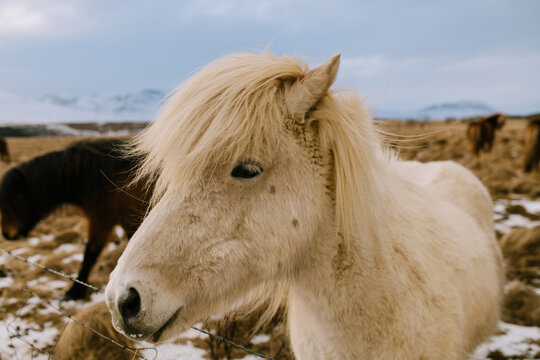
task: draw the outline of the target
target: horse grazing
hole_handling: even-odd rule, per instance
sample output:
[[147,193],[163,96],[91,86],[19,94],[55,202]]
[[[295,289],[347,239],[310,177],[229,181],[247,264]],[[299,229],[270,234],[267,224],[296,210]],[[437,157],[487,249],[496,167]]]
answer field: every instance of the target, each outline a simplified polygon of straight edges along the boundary
[[[122,156],[126,141],[118,139],[103,139],[99,140],[78,142],[61,151],[52,152],[35,158],[10,169],[4,176],[0,184],[0,206],[2,234],[8,241],[27,236],[39,221],[63,204],[72,204],[81,207],[89,222],[88,241],[78,279],[86,283],[90,271],[107,241],[114,227],[121,224],[129,238],[140,224],[145,213],[151,189],[135,184],[128,186],[136,160]],[[86,287],[75,282],[67,292],[64,299],[79,299],[85,297]]]
[[135,139],[135,155],[143,156],[137,177],[157,176],[152,209],[131,240],[111,276],[105,294],[115,327],[132,337],[158,342],[169,339],[212,315],[244,310],[262,302],[268,305],[266,320],[278,304],[286,304],[292,348],[297,359],[463,359],[496,327],[504,280],[502,258],[494,236],[491,201],[487,190],[472,173],[454,162],[421,163],[400,161],[383,148],[376,129],[362,101],[357,95],[329,91],[339,68],[339,54],[320,67],[310,71],[299,59],[265,54],[237,54],[215,61],[190,78],[170,97],[153,124]]
[[0,157],[3,161],[8,162],[10,161],[10,157],[6,140],[2,137],[0,137]]
[[525,172],[538,171],[538,168],[540,160],[540,114],[536,114],[528,117],[529,121],[525,130],[524,138],[525,140],[525,147],[524,154],[525,152],[524,170]]
[[481,151],[490,152],[492,148],[496,130],[501,129],[506,121],[506,115],[498,113],[480,119],[475,121],[470,122],[467,128],[467,135],[472,151],[475,156],[478,156]]

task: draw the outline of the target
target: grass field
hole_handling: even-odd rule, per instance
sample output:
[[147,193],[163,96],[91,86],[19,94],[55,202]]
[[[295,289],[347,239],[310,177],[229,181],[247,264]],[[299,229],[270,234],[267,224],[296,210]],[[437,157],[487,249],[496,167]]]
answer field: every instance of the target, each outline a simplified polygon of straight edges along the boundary
[[[494,215],[497,236],[508,263],[508,280],[506,301],[499,332],[473,354],[471,359],[511,359],[540,358],[540,229],[524,230],[540,225],[540,177],[539,173],[525,174],[522,170],[524,120],[510,119],[496,138],[493,151],[477,158],[472,156],[465,135],[466,124],[458,122],[441,122],[425,123],[382,121],[380,126],[386,141],[403,159],[420,161],[453,160],[472,170],[488,188],[495,202]],[[0,254],[0,359],[48,358],[23,342],[21,338],[50,353],[68,319],[50,306],[61,307],[64,312],[71,314],[84,307],[103,300],[103,294],[94,294],[86,301],[74,301],[60,304],[58,300],[69,286],[69,281],[38,269],[4,254]],[[14,242],[0,241],[0,247],[43,265],[71,274],[77,274],[79,268],[86,239],[87,224],[80,211],[72,207],[63,207],[43,221],[32,231],[27,239]],[[223,336],[277,359],[293,359],[286,336],[285,327],[279,318],[254,335],[249,333],[250,325],[254,323],[255,316],[249,319],[217,321],[201,325]],[[174,345],[159,346],[157,359],[185,358],[190,359],[242,358],[251,359],[255,357],[192,331]],[[7,138],[12,161],[8,163],[0,163],[0,176],[12,166],[44,153],[60,149],[81,138],[57,137]],[[123,232],[119,229],[101,255],[90,276],[90,282],[103,289],[110,273],[127,242]],[[29,294],[20,288],[32,289],[36,295]],[[144,354],[153,359],[153,352],[147,350]]]

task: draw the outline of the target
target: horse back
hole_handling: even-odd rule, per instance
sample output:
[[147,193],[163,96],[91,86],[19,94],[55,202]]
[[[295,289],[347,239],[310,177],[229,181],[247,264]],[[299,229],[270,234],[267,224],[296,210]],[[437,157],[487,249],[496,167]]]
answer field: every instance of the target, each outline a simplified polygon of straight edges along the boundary
[[487,232],[493,232],[493,205],[489,193],[485,187],[480,181],[472,172],[460,165],[452,161],[441,161],[426,163],[422,163],[414,161],[406,161],[402,165],[407,171],[409,179],[429,194],[432,199],[438,199],[450,203],[470,216]]
[[104,218],[115,225],[121,225],[129,236],[134,233],[142,221],[145,214],[149,198],[152,192],[151,188],[142,183],[132,183],[133,173],[137,165],[137,159],[126,157],[124,151],[128,141],[121,139],[104,139],[78,143],[74,145],[90,159],[86,167],[92,171],[92,182],[87,182],[82,203],[83,209],[88,216],[100,221]]

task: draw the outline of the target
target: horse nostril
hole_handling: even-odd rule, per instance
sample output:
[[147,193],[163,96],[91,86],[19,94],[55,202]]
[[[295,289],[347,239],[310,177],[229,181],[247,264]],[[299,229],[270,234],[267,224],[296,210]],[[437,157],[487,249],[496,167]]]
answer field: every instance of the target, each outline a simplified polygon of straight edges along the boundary
[[136,289],[130,287],[126,297],[119,300],[118,308],[120,312],[125,323],[127,324],[137,316],[140,312],[141,304],[140,296]]

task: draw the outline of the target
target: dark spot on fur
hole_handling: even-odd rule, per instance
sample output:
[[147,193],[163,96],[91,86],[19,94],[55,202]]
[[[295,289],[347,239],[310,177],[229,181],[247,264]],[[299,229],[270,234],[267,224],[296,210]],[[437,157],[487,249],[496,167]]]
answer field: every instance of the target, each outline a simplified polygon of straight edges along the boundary
[[276,189],[275,186],[271,185],[270,188],[270,190],[269,190],[271,194],[275,194],[276,193]]
[[297,219],[293,219],[292,222],[293,227],[297,228],[299,224],[298,220]]
[[336,281],[339,281],[343,279],[343,273],[350,269],[352,265],[350,254],[345,243],[343,242],[338,245],[337,252],[332,261],[332,266],[334,270],[334,276]]
[[423,276],[407,257],[401,248],[394,246],[393,249],[402,259],[410,270],[410,275],[416,279],[416,282],[420,283],[424,283],[425,281],[424,277]]
[[198,216],[193,214],[188,214],[188,220],[189,224],[195,224],[200,222],[201,220],[202,219]]

